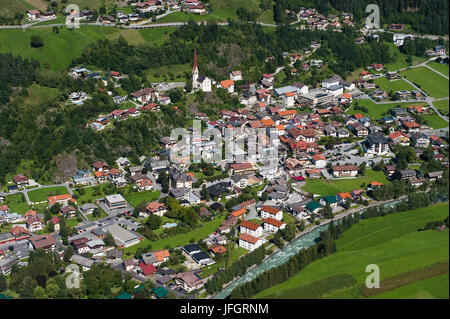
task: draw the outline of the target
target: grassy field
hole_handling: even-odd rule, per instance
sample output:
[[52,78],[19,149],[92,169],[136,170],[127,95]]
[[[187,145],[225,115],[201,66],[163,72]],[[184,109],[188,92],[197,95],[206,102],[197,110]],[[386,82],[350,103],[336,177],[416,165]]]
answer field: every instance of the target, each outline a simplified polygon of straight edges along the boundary
[[35,190],[28,192],[28,195],[31,202],[35,202],[46,201],[49,196],[57,195],[68,194],[66,187],[61,186],[57,186],[55,187],[43,188]]
[[225,215],[222,216],[213,220],[209,222],[204,223],[198,228],[188,233],[176,235],[175,236],[155,241],[151,241],[147,239],[143,239],[140,243],[130,247],[122,249],[125,253],[133,255],[139,247],[145,247],[150,244],[153,250],[163,249],[167,246],[173,247],[177,247],[188,244],[192,238],[196,241],[205,238],[209,235],[215,231],[225,218]]
[[[299,293],[305,289],[315,285],[322,286],[320,297],[331,298],[363,298],[357,286],[363,285],[368,274],[364,271],[368,264],[377,264],[380,269],[380,276],[381,280],[433,265],[437,263],[449,261],[449,231],[440,232],[433,230],[417,232],[428,222],[438,220],[444,220],[448,213],[448,203],[442,203],[429,207],[361,221],[348,230],[336,241],[337,253],[312,263],[306,267],[299,273],[287,281],[266,290],[253,297],[256,298],[275,298],[286,297],[286,292],[291,291],[290,298],[297,298],[292,289],[297,289],[301,298],[314,298],[314,293],[307,296]],[[449,298],[448,281],[438,280],[434,277],[416,282],[373,297],[378,298],[415,298],[425,295],[438,298]],[[328,281],[328,287],[323,287],[322,280],[339,275],[352,276],[356,283],[349,287],[349,278],[335,289],[335,281]],[[443,279],[448,279],[448,275],[439,275]]]
[[23,194],[19,193],[19,194],[8,195],[6,198],[6,202],[5,203],[9,208],[11,212],[14,212],[19,214],[23,214],[30,209],[26,202]]
[[430,108],[430,114],[420,116],[425,120],[425,121],[427,125],[435,129],[438,129],[448,127],[448,122],[447,122],[440,117],[433,111]]
[[[388,43],[391,54],[394,54],[395,58],[393,62],[386,64],[385,66],[388,71],[393,71],[408,67],[408,63],[406,61],[406,56],[400,52],[398,47],[397,47],[392,43]],[[412,66],[422,63],[426,61],[426,59],[422,57],[418,57],[414,56],[412,58]]]
[[190,73],[192,69],[192,65],[188,64],[178,64],[176,65],[163,66],[156,68],[150,69],[146,71],[147,80],[151,82],[159,82],[172,81],[170,80],[173,76],[174,81],[178,81],[182,82],[187,80],[186,76],[186,72]]
[[449,65],[445,64],[439,63],[433,61],[426,64],[430,67],[447,76],[449,76]]
[[380,89],[389,93],[391,91],[395,92],[398,91],[404,90],[411,91],[415,88],[403,80],[399,80],[391,81],[387,80],[385,77],[380,77],[382,78],[377,78],[374,82]]
[[441,114],[446,115],[449,113],[449,100],[445,100],[441,101],[437,101],[433,102],[433,105]]
[[[403,102],[384,104],[377,104],[367,99],[365,100],[358,100],[358,104],[367,108],[368,112],[367,113],[360,110],[355,110],[353,106],[348,109],[347,112],[349,114],[361,113],[368,116],[372,119],[379,119],[388,113],[390,109],[397,107],[401,107],[405,108],[410,105],[416,105],[427,106],[427,103],[421,102],[417,102],[411,103],[407,102]],[[351,104],[354,105],[355,101]]]
[[420,85],[421,89],[425,91],[429,96],[436,98],[441,98],[449,96],[449,81],[438,74],[424,67],[416,68],[401,72],[401,75],[408,79],[410,81],[419,85]]
[[437,276],[426,279],[407,285],[382,293],[370,298],[383,299],[398,299],[402,298],[407,299],[444,299],[448,298],[449,294],[449,274],[448,273],[441,275]]
[[217,16],[213,14],[209,14],[201,15],[192,13],[182,12],[178,11],[180,12],[174,12],[152,23],[159,23],[180,22],[187,22],[192,19],[192,20],[197,22],[199,21],[203,21],[214,20],[220,22],[226,21],[224,20],[218,16]]
[[0,16],[10,17],[14,17],[16,13],[21,13],[25,14],[26,11],[30,9],[34,9],[35,7],[23,0],[0,0]]
[[327,180],[323,179],[312,179],[314,180],[307,179],[305,186],[303,186],[303,190],[307,192],[316,194],[321,196],[325,196],[334,195],[340,192],[349,192],[354,190],[361,189],[361,184],[365,183],[366,185],[375,180],[383,184],[388,182],[384,173],[380,171],[375,171],[368,169],[365,176],[358,177],[354,179]]
[[127,193],[123,194],[124,198],[126,199],[128,203],[134,207],[138,205],[140,203],[144,201],[148,203],[149,202],[153,201],[158,200],[160,195],[160,191],[155,191],[149,190],[151,191],[135,192]]
[[[54,70],[61,70],[67,67],[72,60],[80,56],[82,51],[87,45],[112,33],[118,32],[118,30],[113,28],[103,27],[83,26],[78,29],[71,31],[64,27],[57,33],[52,32],[52,28],[29,29],[25,31],[14,29],[0,30],[0,52],[3,53],[9,52],[27,58],[32,58],[37,60],[43,65]],[[34,35],[38,35],[43,39],[44,45],[42,48],[31,48],[30,43],[30,38]]]

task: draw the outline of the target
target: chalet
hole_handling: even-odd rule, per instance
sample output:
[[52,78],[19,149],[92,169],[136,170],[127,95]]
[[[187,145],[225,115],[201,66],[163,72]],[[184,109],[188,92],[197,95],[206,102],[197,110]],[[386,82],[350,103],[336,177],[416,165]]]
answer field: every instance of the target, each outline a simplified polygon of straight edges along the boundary
[[77,212],[75,208],[73,206],[69,205],[68,205],[66,206],[65,206],[60,209],[60,213],[66,218],[70,219],[71,218],[75,218],[77,216]]
[[337,196],[324,196],[326,197],[322,197],[319,202],[320,202],[320,204],[324,206],[328,204],[331,208],[337,207],[338,201],[336,197]]
[[35,249],[33,250],[42,249],[46,251],[46,252],[50,251],[54,251],[56,247],[56,241],[53,236],[52,237],[49,233],[44,235],[37,235],[29,238],[29,245],[30,249]]
[[28,10],[27,13],[27,19],[30,20],[36,20],[40,18],[41,13],[37,10]]
[[152,100],[156,98],[156,94],[154,90],[150,88],[145,88],[132,93],[131,92],[131,96],[136,100],[143,104]]
[[373,133],[368,135],[363,145],[365,149],[366,153],[370,154],[383,155],[387,155],[389,152],[389,148],[387,140],[381,133]]
[[389,135],[389,139],[395,144],[399,144],[405,146],[409,146],[410,144],[410,139],[408,135],[400,131],[395,131],[395,132]]
[[401,179],[404,180],[411,180],[416,179],[416,171],[411,169],[404,169],[406,170],[401,170],[399,171]]
[[429,146],[430,142],[429,138],[424,134],[420,132],[415,132],[410,135],[410,140],[414,143],[416,147],[425,148],[426,148]]
[[230,233],[230,232],[232,228],[237,222],[238,221],[237,218],[231,215],[229,215],[226,220],[224,220],[217,230],[218,233]]
[[110,168],[110,166],[106,163],[102,161],[98,161],[93,163],[93,170],[98,171],[96,172],[101,172],[108,171]]
[[435,181],[442,178],[442,177],[444,173],[443,171],[437,171],[435,172],[428,172],[426,176],[429,180]]
[[239,70],[235,71],[232,71],[230,74],[230,79],[234,81],[238,81],[242,80],[242,72]]
[[29,183],[28,179],[25,175],[21,174],[17,174],[13,179],[17,187],[24,187],[28,185],[29,185]]
[[178,273],[175,277],[175,283],[182,288],[187,292],[190,292],[201,288],[204,284],[204,282],[198,274],[194,271],[189,271],[191,272]]
[[162,203],[160,203],[156,201],[149,203],[146,207],[146,211],[151,214],[154,214],[159,216],[163,216],[167,211],[166,206]]

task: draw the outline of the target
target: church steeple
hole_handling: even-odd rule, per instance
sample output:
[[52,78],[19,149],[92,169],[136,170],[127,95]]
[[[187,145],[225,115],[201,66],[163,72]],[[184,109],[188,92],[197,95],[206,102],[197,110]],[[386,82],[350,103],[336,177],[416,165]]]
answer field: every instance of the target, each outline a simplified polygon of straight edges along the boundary
[[194,62],[192,74],[192,83],[194,88],[197,88],[197,82],[199,75],[199,73],[197,65],[197,58],[196,49],[195,47],[194,56]]
[[197,60],[196,47],[194,50],[194,61],[193,70],[196,71],[194,70],[198,69],[197,64]]

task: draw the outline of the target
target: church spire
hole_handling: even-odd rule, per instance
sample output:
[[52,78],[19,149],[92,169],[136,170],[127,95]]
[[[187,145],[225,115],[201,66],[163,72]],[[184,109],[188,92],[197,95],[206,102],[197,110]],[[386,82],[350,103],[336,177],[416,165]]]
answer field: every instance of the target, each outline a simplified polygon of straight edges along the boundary
[[197,60],[196,47],[194,50],[194,63],[193,68],[194,70],[197,69]]

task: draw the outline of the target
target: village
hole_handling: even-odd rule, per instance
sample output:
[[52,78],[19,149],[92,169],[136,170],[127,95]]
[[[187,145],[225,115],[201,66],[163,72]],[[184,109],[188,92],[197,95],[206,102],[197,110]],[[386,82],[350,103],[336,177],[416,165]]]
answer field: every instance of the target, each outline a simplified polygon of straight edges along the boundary
[[[212,164],[202,162],[192,163],[188,157],[176,163],[170,161],[170,154],[178,141],[167,136],[160,139],[160,151],[152,149],[149,156],[141,156],[138,163],[131,163],[127,157],[119,157],[112,166],[100,159],[92,164],[91,169],[78,169],[71,179],[61,186],[65,191],[33,203],[31,194],[52,186],[39,184],[23,174],[16,175],[0,194],[0,223],[12,225],[9,230],[0,233],[0,270],[7,276],[15,265],[26,265],[29,252],[35,250],[55,251],[62,258],[70,246],[73,254],[69,259],[86,271],[96,263],[106,263],[141,282],[150,280],[158,287],[154,292],[156,298],[164,298],[170,289],[180,297],[204,293],[203,286],[215,273],[225,269],[224,257],[229,251],[242,256],[263,246],[274,247],[275,234],[289,227],[305,229],[349,210],[375,202],[374,195],[376,189],[396,179],[406,181],[414,188],[423,188],[443,177],[443,170],[431,171],[422,176],[412,165],[398,169],[394,151],[397,145],[411,147],[418,158],[427,150],[431,149],[433,158],[448,168],[448,159],[443,153],[449,146],[443,139],[445,132],[417,122],[416,117],[434,109],[431,99],[418,87],[412,91],[398,90],[393,96],[377,87],[372,80],[383,77],[390,83],[401,79],[399,72],[385,72],[384,65],[372,64],[353,82],[348,82],[336,75],[324,81],[316,88],[297,82],[274,88],[274,74],[262,74],[260,83],[244,83],[239,98],[242,108],[221,111],[218,119],[210,120],[205,113],[195,113],[193,118],[203,122],[207,129],[215,129],[223,135],[230,129],[235,139],[245,140],[257,129],[276,132],[279,139],[267,148],[276,148],[278,152],[278,166],[263,170],[263,154],[258,153],[242,162],[237,162],[246,152],[241,149],[234,152],[232,158]],[[143,112],[160,112],[160,105],[173,105],[165,91],[185,84],[167,83],[143,88],[126,96],[115,96],[114,101],[119,105],[128,101],[136,106],[125,109],[119,108],[89,124],[96,130],[103,130],[116,121],[123,121],[139,116]],[[167,235],[162,241],[167,244],[159,249],[152,249],[152,240],[139,230],[146,226],[151,216],[158,216],[153,232],[164,234],[189,222],[177,220],[170,211],[193,208],[201,224],[201,237],[191,235],[194,230]],[[241,70],[231,71],[229,79],[217,82],[199,73],[195,51],[192,75],[193,91],[211,92],[215,88],[236,96],[234,85],[244,79]],[[348,114],[352,100],[361,101],[368,99],[376,103],[392,103],[392,108],[381,118],[372,118],[356,111]],[[8,196],[24,193],[28,205],[38,204],[57,214],[48,216],[30,209],[21,215],[8,206]],[[115,71],[90,71],[81,66],[71,70],[69,75],[75,78],[95,78],[102,81],[116,81],[125,75]],[[321,46],[312,42],[310,51],[284,55],[294,65],[299,59],[303,68],[321,68],[321,61],[308,60],[307,55]],[[204,156],[210,153],[215,144],[206,139],[191,140],[191,147]],[[74,228],[74,233],[63,238],[60,231],[61,219],[61,215]],[[89,188],[98,190],[111,186],[116,193],[105,192],[103,197],[91,191],[88,201],[82,199]],[[69,103],[79,104],[89,97],[83,92],[72,92]],[[131,203],[126,197],[138,194],[143,201]],[[448,59],[439,46],[434,49],[442,59]],[[397,101],[412,103],[403,107],[397,107]],[[310,14],[306,11],[300,14],[302,20]],[[171,236],[177,237],[175,244],[171,244]],[[415,104],[425,100],[425,106]],[[329,187],[324,191],[321,184]]]

